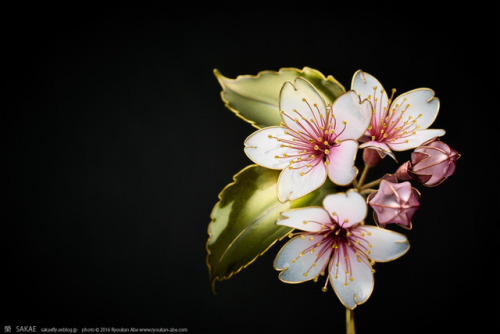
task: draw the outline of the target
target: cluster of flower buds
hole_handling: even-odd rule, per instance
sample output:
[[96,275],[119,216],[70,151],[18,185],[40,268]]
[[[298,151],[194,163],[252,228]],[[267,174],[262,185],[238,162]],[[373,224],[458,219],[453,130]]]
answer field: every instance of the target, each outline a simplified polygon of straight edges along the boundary
[[[410,181],[414,181],[428,187],[433,187],[440,184],[454,173],[457,159],[461,156],[437,137],[424,143],[413,151],[410,160],[404,163],[399,167],[394,175],[387,174],[380,181],[379,189],[375,192],[369,195],[367,199],[368,203],[373,209],[373,217],[378,227],[384,227],[388,224],[396,224],[407,229],[411,229],[412,225],[411,220],[419,205],[420,194],[417,189],[412,187]],[[365,150],[363,157],[366,164],[372,167],[375,166],[380,158],[378,152],[374,150]],[[398,180],[406,182],[398,183]]]

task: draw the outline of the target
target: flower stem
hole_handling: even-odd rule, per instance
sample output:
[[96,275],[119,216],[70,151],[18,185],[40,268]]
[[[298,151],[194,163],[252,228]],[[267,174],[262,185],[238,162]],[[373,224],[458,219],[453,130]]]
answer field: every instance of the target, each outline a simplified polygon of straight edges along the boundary
[[368,195],[377,191],[378,190],[368,188],[366,189],[361,189],[360,194],[363,195]]
[[361,188],[361,190],[370,188],[376,186],[381,182],[382,178],[380,178],[378,179],[373,181],[366,184],[359,188]]
[[347,308],[346,309],[346,334],[355,334],[354,311]]
[[366,164],[365,163],[364,168],[358,182],[357,183],[357,188],[358,190],[361,189],[366,178],[368,173],[368,170],[371,168]]
[[354,178],[352,182],[352,184],[353,188],[359,189],[358,188],[358,184],[356,178]]

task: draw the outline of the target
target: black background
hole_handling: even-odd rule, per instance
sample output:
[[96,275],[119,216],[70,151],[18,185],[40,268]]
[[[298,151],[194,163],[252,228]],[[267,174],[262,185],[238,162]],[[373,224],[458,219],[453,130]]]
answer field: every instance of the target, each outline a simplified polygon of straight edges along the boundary
[[[212,72],[215,67],[228,77],[287,67],[309,66],[332,75],[349,89],[352,74],[360,68],[376,76],[387,89],[396,87],[399,93],[418,87],[431,87],[441,101],[441,111],[433,127],[447,130],[443,140],[462,154],[455,175],[437,188],[421,188],[421,208],[413,219],[414,229],[406,233],[412,245],[408,254],[394,262],[376,265],[374,295],[355,311],[357,333],[491,333],[498,327],[498,200],[498,162],[498,64],[498,12],[494,4],[475,2],[468,4],[449,2],[443,7],[432,2],[359,4],[338,6],[312,2],[276,5],[236,4],[215,5],[111,2],[2,3],[2,107],[1,111],[2,225],[1,308],[2,325],[44,326],[185,327],[192,333],[344,333],[344,309],[332,291],[321,293],[319,283],[288,285],[280,282],[271,264],[279,245],[230,280],[217,284],[218,296],[211,293],[205,261],[208,222],[218,194],[236,172],[250,163],[242,151],[244,139],[255,130],[228,111],[220,99],[220,87]],[[383,168],[372,172],[373,179],[398,165],[384,160]]]

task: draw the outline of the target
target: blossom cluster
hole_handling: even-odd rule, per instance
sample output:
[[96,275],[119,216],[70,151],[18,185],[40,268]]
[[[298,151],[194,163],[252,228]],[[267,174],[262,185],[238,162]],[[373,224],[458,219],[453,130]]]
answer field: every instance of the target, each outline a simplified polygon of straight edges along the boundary
[[[392,223],[408,230],[412,228],[412,217],[419,207],[420,193],[411,183],[430,187],[438,185],[453,174],[459,154],[440,139],[445,133],[444,129],[430,129],[438,113],[441,104],[430,88],[415,89],[395,97],[395,89],[389,95],[378,80],[366,72],[358,71],[353,76],[351,89],[338,97],[332,104],[327,104],[319,92],[309,81],[300,77],[283,85],[279,97],[279,109],[282,120],[280,125],[260,129],[246,139],[244,149],[248,157],[258,165],[272,169],[281,170],[277,185],[278,200],[283,203],[305,196],[322,186],[327,179],[339,186],[345,187],[345,191],[327,195],[323,200],[322,207],[304,207],[283,212],[276,224],[294,228],[291,238],[279,252],[274,262],[274,268],[280,271],[279,278],[286,283],[298,283],[312,280],[317,281],[321,275],[327,276],[322,290],[326,291],[329,283],[344,306],[353,309],[367,300],[373,291],[373,263],[392,261],[409,251],[409,243],[405,235],[385,228]],[[397,162],[395,152],[412,150],[411,159],[377,180],[365,182],[368,169],[377,165],[380,160],[389,157]],[[359,178],[355,162],[359,150],[363,150],[364,169]],[[371,207],[375,225],[364,224]]]

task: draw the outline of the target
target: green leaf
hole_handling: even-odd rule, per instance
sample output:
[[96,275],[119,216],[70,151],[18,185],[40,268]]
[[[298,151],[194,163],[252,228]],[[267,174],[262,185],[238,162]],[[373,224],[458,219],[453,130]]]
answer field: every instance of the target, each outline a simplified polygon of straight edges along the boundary
[[208,228],[209,238],[207,242],[207,264],[212,288],[215,294],[215,282],[228,279],[249,265],[270,248],[273,244],[287,235],[292,229],[274,224],[283,212],[292,208],[319,205],[327,194],[335,192],[333,183],[328,181],[319,189],[301,198],[285,203],[279,202],[277,198],[277,183],[280,171],[268,169],[255,165],[249,165],[233,177],[234,182],[226,186],[219,195],[220,201],[215,205],[211,214],[212,220]]
[[309,81],[319,92],[327,104],[332,104],[335,99],[345,92],[345,88],[335,79],[331,76],[326,77],[318,71],[305,66],[302,70],[294,68],[282,68],[278,72],[272,71],[263,71],[254,76],[248,75],[241,75],[234,79],[225,78],[217,69],[214,69],[214,73],[222,87],[221,97],[227,107],[239,117],[248,122],[253,126],[259,129],[265,127],[279,125],[282,120],[279,111],[279,95],[283,85],[287,80],[292,82],[298,77],[302,77]]

